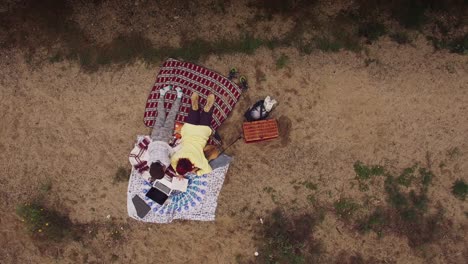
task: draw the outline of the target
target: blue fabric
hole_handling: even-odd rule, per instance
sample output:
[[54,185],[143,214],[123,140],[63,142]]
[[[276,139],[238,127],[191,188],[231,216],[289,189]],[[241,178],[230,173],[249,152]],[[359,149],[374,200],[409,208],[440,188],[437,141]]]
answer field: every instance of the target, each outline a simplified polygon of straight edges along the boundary
[[215,159],[209,162],[209,164],[213,170],[214,169],[219,168],[224,166],[230,163],[232,159],[233,158],[229,156],[223,153],[223,154],[220,155]]

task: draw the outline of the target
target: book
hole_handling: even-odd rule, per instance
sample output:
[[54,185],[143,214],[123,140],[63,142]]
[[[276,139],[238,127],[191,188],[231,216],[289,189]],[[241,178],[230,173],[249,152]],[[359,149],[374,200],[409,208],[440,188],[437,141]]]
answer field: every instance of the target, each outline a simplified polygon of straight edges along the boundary
[[171,187],[174,191],[175,190],[183,192],[186,192],[188,184],[188,179],[180,179],[175,177],[172,179],[172,183]]

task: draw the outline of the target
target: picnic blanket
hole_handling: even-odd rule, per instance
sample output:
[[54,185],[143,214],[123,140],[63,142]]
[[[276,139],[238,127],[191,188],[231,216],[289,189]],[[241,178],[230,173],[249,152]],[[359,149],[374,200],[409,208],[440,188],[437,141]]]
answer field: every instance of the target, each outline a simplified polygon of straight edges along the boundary
[[[211,128],[215,131],[229,115],[240,97],[242,91],[240,87],[222,75],[218,73],[198,65],[188,62],[179,61],[174,59],[168,59],[162,65],[158,75],[147,100],[144,116],[144,122],[146,126],[152,127],[157,117],[157,103],[159,96],[159,89],[168,85],[181,87],[184,94],[182,99],[180,109],[175,121],[183,123],[191,107],[190,97],[194,91],[200,94],[200,101],[201,105],[205,105],[207,96],[212,92],[215,96],[215,100]],[[167,113],[173,105],[172,104],[176,98],[176,94],[175,90],[170,90],[165,97],[165,108]],[[213,137],[209,143],[219,145],[221,142]]]
[[[214,221],[218,196],[223,184],[231,159],[230,157],[220,156],[220,158],[212,162],[213,171],[205,175],[199,176],[192,174],[188,174],[189,183],[186,192],[176,192],[170,195],[168,202],[163,205],[159,205],[145,196],[151,187],[150,183],[143,179],[136,169],[132,169],[129,181],[127,197],[127,203],[128,215],[137,220],[145,222],[164,223],[169,223],[176,219],[207,221]],[[145,201],[151,208],[148,214],[142,218],[138,217],[135,207],[133,204],[132,199],[136,194]]]

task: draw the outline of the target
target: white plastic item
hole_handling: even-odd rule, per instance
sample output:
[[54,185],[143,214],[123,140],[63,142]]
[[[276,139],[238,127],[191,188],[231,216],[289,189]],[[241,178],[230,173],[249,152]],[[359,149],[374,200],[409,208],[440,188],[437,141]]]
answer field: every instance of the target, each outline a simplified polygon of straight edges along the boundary
[[277,102],[274,98],[273,100],[270,96],[267,96],[264,100],[264,107],[267,112],[270,112],[275,104],[277,104]]

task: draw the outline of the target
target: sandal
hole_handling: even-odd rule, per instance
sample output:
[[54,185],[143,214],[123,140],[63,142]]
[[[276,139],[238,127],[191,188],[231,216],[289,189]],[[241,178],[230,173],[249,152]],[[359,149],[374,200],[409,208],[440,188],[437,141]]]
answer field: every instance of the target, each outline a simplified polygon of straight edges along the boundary
[[239,72],[238,71],[234,66],[233,68],[231,68],[228,75],[228,79],[232,81],[235,78],[237,78]]
[[247,78],[244,76],[240,76],[239,81],[240,88],[245,91],[246,89],[247,91],[248,87]]

